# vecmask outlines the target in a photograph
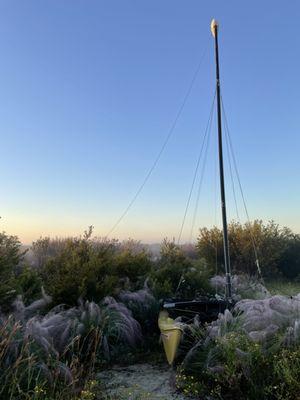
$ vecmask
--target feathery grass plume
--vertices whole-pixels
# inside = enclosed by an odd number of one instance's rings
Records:
[[[38,386],[42,392],[50,398],[61,399],[65,400],[74,398],[74,389],[83,382],[83,378],[87,375],[87,368],[83,363],[79,362],[80,354],[68,352],[64,348],[64,353],[59,353],[54,346],[53,337],[53,333],[49,327],[54,327],[51,324],[58,320],[52,314],[48,320],[47,315],[43,317],[35,317],[28,320],[24,326],[20,321],[16,322],[12,316],[6,319],[2,318],[2,322],[0,328],[0,398],[26,399],[35,391],[35,387]],[[88,363],[93,365],[93,359],[90,351]]]
[[[26,308],[21,295],[18,295],[12,305],[13,307],[13,314],[16,320],[18,320],[24,322],[25,320],[25,308]]]
[[[101,319],[102,319],[100,307],[95,303],[86,301],[84,304],[81,300],[77,309],[74,308],[68,311],[69,316],[73,315],[74,318],[71,330],[73,336],[68,348],[70,352],[77,355],[79,363],[81,364],[83,376],[84,375],[88,376],[93,369],[98,349],[101,343],[102,333]]]
[[[118,341],[120,340],[124,342],[133,346],[140,340],[142,339],[141,329],[140,325],[137,320],[134,319],[131,312],[124,304],[117,302],[114,298],[110,297],[106,297],[103,301],[104,309],[104,316],[105,324],[103,327],[103,333],[105,336],[113,338]]]
[[[242,328],[246,331],[248,335],[253,336],[253,332],[261,332],[260,336],[255,334],[255,340],[264,340],[264,336],[268,333],[269,327],[272,326],[274,330],[276,325],[279,330],[285,329],[290,326],[293,327],[296,320],[298,320],[300,316],[300,295],[293,297],[288,297],[278,295],[262,300],[243,300],[237,303],[234,309],[234,312],[238,312],[243,314],[243,323]]]
[[[147,288],[145,288],[139,290],[135,292],[127,291],[121,291],[119,295],[120,300],[124,303],[129,305],[135,303],[146,309],[151,307],[153,302],[155,302],[155,298],[154,297]]]
[[[126,306],[131,311],[133,316],[140,324],[144,335],[149,335],[158,332],[157,320],[157,316],[159,312],[160,306],[159,302],[155,298],[150,290],[147,285],[147,280],[145,281],[144,288],[134,292],[130,291],[121,291],[118,297]]]
[[[44,308],[50,304],[51,304],[52,299],[51,296],[47,295],[43,287],[41,288],[42,294],[42,298],[38,299],[33,302],[28,306],[25,309],[28,314],[37,312],[39,310]]]
[[[243,396],[250,400],[259,398],[267,400],[285,398],[285,393],[298,393],[300,386],[294,378],[299,372],[299,366],[295,359],[294,366],[290,364],[299,353],[300,335],[300,295],[289,297],[278,295],[259,300],[242,300],[237,303],[231,312],[227,310],[214,321],[205,327],[193,327],[196,340],[186,355],[181,368],[188,374],[192,374],[196,377],[197,387],[203,397],[214,394],[219,398],[227,398],[237,399]],[[279,366],[281,366],[282,380],[278,381]],[[186,387],[186,383],[181,381],[181,387]],[[283,388],[276,392],[274,387]],[[264,377],[258,372],[264,370]],[[197,342],[197,331],[199,335]],[[291,361],[288,365],[287,360]]]
[[[82,357],[79,350],[79,354],[68,351],[73,338],[71,330],[73,323],[73,318],[81,315],[78,310],[51,312],[43,316],[36,316],[26,320],[27,315],[19,298],[15,314],[8,317],[1,315],[0,325],[0,398],[14,398],[27,399],[30,393],[34,393],[36,384],[44,394],[48,394],[49,398],[62,399],[70,399],[74,397],[75,383],[81,384],[83,377],[87,375],[88,370],[86,364],[77,362]],[[89,364],[93,364],[93,354],[88,352]],[[94,347],[98,344],[99,340],[93,343]]]
[[[41,288],[42,294],[41,292],[42,296],[40,299],[34,301],[30,304],[27,306],[25,306],[21,295],[18,295],[16,299],[13,303],[13,308],[12,312],[16,320],[19,320],[23,322],[37,313],[44,310],[49,304],[51,304],[52,299],[51,296],[47,295],[43,287]]]
[[[48,328],[44,326],[41,322],[38,317],[33,317],[26,323],[24,335],[25,339],[31,340],[37,345],[39,346],[39,349],[44,351],[45,355],[50,355],[55,358],[58,358],[59,354],[53,345],[53,341]]]
[[[0,398],[16,398],[25,399],[27,395],[34,393],[36,385],[39,390],[50,398],[73,399],[75,391],[81,388],[93,370],[95,361],[99,355],[109,358],[111,351],[117,349],[121,344],[134,345],[141,337],[141,331],[139,323],[133,318],[131,312],[124,304],[116,302],[113,298],[106,298],[101,304],[80,301],[78,306],[67,309],[60,305],[44,315],[37,313],[48,305],[50,298],[43,292],[43,298],[26,307],[20,297],[15,302],[13,314],[8,317],[0,314]]]
[[[40,325],[47,333],[48,338],[50,339],[51,343],[54,348],[59,354],[63,354],[69,342],[72,335],[71,332],[72,322],[67,316],[64,312],[56,313],[49,312],[45,317],[40,320]]]
[[[261,284],[258,280],[251,276],[245,275],[232,275],[232,289],[235,300],[240,300],[244,298],[251,299],[264,299],[272,296],[265,286]],[[219,293],[225,293],[226,277],[221,275],[217,275],[210,278],[210,283],[213,288]]]

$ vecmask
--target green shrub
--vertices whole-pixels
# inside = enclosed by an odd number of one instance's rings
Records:
[[[212,290],[207,279],[211,276],[211,271],[203,261],[204,260],[191,260],[185,256],[181,248],[174,243],[164,240],[161,249],[160,259],[158,261],[151,275],[151,280],[154,294],[158,298],[163,298],[176,296],[182,298],[191,299],[200,294],[208,294]]]
[[[25,304],[28,304],[40,297],[42,286],[42,280],[40,275],[36,269],[34,269],[27,265],[24,265],[21,270],[16,276],[15,283],[18,291],[22,296],[22,298]]]
[[[255,400],[291,400],[300,398],[300,350],[299,343],[288,346],[287,342],[283,340],[284,332],[274,336],[264,343],[256,343],[234,325],[227,333],[213,340],[207,340],[204,328],[196,329],[197,342],[193,342],[193,346],[187,354],[183,363],[178,369],[176,382],[177,388],[186,394],[203,398],[236,400],[240,399]]]
[[[17,292],[17,286],[15,276],[16,269],[19,265],[23,258],[24,254],[21,250],[21,244],[19,240],[16,236],[12,236],[8,235],[3,231],[0,235],[0,301],[0,308],[5,311],[9,309],[12,302],[16,296]]]
[[[117,295],[120,290],[125,289],[135,290],[141,287],[147,276],[150,272],[152,264],[149,256],[143,248],[137,251],[132,242],[127,242],[121,246],[114,241],[93,241],[86,238],[72,238],[66,240],[62,249],[54,256],[47,259],[42,270],[42,275],[46,290],[53,298],[55,304],[65,303],[69,305],[73,305],[77,303],[78,298],[93,300],[97,302],[109,295]]]
[[[281,256],[278,268],[281,274],[288,279],[294,279],[300,276],[300,235],[292,234],[290,231],[287,236],[286,241],[285,248]]]
[[[287,349],[287,348],[282,349],[278,354],[273,354],[272,367],[272,382],[266,387],[265,391],[267,399],[286,400],[294,400],[300,398],[300,350],[299,345],[298,347],[292,348]]]
[[[129,280],[130,285],[129,285],[131,289],[136,290],[142,287],[146,278],[149,274],[151,270],[152,266],[149,254],[143,249],[139,252],[135,252],[132,248],[125,246],[121,251],[117,253],[112,261],[112,268],[111,273],[121,279],[125,280],[125,279]]]
[[[88,240],[72,238],[65,241],[65,245],[57,255],[47,260],[42,270],[42,275],[46,290],[53,298],[55,304],[64,303],[68,305],[75,305],[80,297],[95,300],[102,298],[113,291],[116,281],[115,279],[108,275],[109,259],[101,252],[95,250]]]
[[[292,278],[300,274],[300,236],[294,234],[287,228],[281,228],[272,221],[265,224],[262,221],[256,220],[252,223],[247,223],[243,225],[237,222],[230,223],[228,227],[231,266],[234,273],[245,273],[251,275],[257,274],[257,267],[255,263],[255,255],[253,247],[252,237],[255,241],[262,274],[266,277],[277,277],[281,273],[288,278]],[[219,228],[215,227],[211,229],[205,228],[200,229],[197,246],[200,257],[204,257],[210,267],[215,269],[216,263],[219,272],[224,271],[224,257],[222,231]]]

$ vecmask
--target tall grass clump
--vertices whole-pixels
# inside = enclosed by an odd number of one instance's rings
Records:
[[[208,343],[203,343],[197,346],[178,370],[177,379],[177,387],[187,394],[201,398],[237,400],[241,399],[258,400],[286,400],[299,399],[300,388],[299,377],[300,364],[299,359],[300,354],[299,343],[288,345],[284,340],[284,335],[277,334],[266,343],[254,343],[245,333],[231,332]]]
[[[130,291],[121,291],[118,297],[121,301],[129,309],[130,309],[134,317],[140,324],[142,328],[143,336],[148,336],[158,332],[157,319],[158,314],[160,309],[160,305],[159,301],[155,298],[151,290],[149,289],[147,281],[146,281],[143,288],[138,290],[134,292]]]
[[[43,315],[42,309],[49,300],[44,294],[44,298],[26,307],[19,298],[15,303],[15,311],[8,316],[2,315],[0,321],[0,399],[74,399],[78,398],[88,379],[92,377],[95,364],[99,359],[108,360],[114,347],[124,344],[133,346],[141,337],[140,325],[132,316],[130,311],[123,305],[110,298],[105,299],[100,305],[93,302],[80,302],[79,306],[67,309],[62,306],[57,307]]]
[[[177,374],[177,386],[186,393],[204,398],[217,399],[246,399],[253,400],[257,399],[268,400],[298,399],[300,391],[300,364],[298,358],[300,354],[300,305],[299,295],[293,298],[289,298],[282,296],[275,296],[260,300],[243,300],[237,303],[232,312],[226,310],[218,319],[205,327],[195,324],[187,328],[187,334],[191,345]]]

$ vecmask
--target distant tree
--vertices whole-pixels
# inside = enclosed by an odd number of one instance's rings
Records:
[[[30,249],[31,253],[30,262],[32,266],[37,268],[41,268],[49,258],[53,257],[59,253],[62,250],[66,243],[66,239],[59,239],[61,238],[52,239],[49,237],[40,237],[39,239],[33,242]]]

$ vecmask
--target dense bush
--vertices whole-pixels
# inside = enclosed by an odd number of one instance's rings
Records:
[[[99,240],[95,241],[85,238],[71,238],[64,241],[64,245],[56,255],[47,259],[41,271],[45,288],[53,298],[54,303],[58,304],[63,303],[70,305],[75,305],[79,297],[90,300],[99,301],[108,295],[117,295],[120,290],[125,289],[130,289],[135,290],[142,286],[144,281],[151,270],[151,262],[149,257],[144,249],[137,249],[133,242],[128,242],[121,246],[114,241]]]
[[[42,280],[39,272],[35,269],[26,264],[21,266],[20,271],[17,273],[15,278],[17,290],[22,296],[24,303],[27,304],[39,298],[41,293],[42,287]]]
[[[297,235],[290,233],[288,238],[286,241],[286,245],[281,257],[278,268],[282,275],[288,279],[294,279],[300,275],[300,235]]]
[[[272,278],[281,274],[288,278],[294,278],[300,274],[300,235],[296,235],[289,228],[281,228],[272,221],[266,224],[257,220],[252,223],[247,223],[243,225],[241,223],[233,222],[228,226],[230,254],[231,265],[233,272],[250,274],[257,274],[257,267],[255,261],[255,253],[253,247],[253,239],[256,245],[260,266],[263,276]],[[222,232],[219,228],[215,227],[211,229],[205,228],[200,229],[197,245],[199,255],[205,259],[211,267],[218,265],[218,271],[224,271],[224,257]]]
[[[94,299],[100,299],[108,294],[112,294],[117,283],[117,281],[113,276],[109,275],[110,257],[111,250],[109,246],[100,250],[95,250],[89,241],[81,238],[73,238],[66,240],[62,249],[57,255],[48,259],[43,267],[42,272],[43,281],[46,289],[53,298],[55,304],[64,303],[70,305],[75,305],[79,297]]]
[[[279,334],[266,343],[256,343],[249,339],[244,333],[233,331],[207,344],[198,345],[193,354],[178,370],[177,379],[177,387],[187,394],[201,398],[237,400],[241,399],[254,400],[292,400],[299,399],[300,387],[300,365],[299,360],[300,352],[299,343],[288,347]]]
[[[203,260],[192,260],[187,257],[179,246],[172,241],[164,240],[162,244],[160,257],[152,272],[151,277],[154,292],[157,298],[176,297],[191,299],[198,295],[209,293],[212,289],[208,281],[211,271]]]
[[[17,288],[17,284],[15,274],[16,270],[23,258],[24,254],[21,250],[21,244],[17,237],[8,235],[4,231],[0,235],[0,308],[3,310],[8,310],[10,306],[18,291]]]
[[[118,296],[121,291],[136,291],[142,289],[147,278],[154,294],[157,299],[173,296],[192,298],[197,295],[207,293],[211,291],[208,279],[212,273],[203,259],[191,259],[187,257],[182,249],[173,242],[163,241],[159,260],[153,261],[149,252],[137,242],[131,240],[121,243],[116,241],[98,240],[85,237],[82,238],[71,238],[59,243],[55,252],[48,254],[45,250],[51,243],[40,240],[41,252],[36,242],[35,254],[43,254],[44,263],[40,269],[43,283],[47,291],[53,298],[55,304],[65,303],[69,305],[74,305],[79,297],[97,301],[108,295]]]
[[[71,306],[76,304],[78,297],[98,301],[109,295],[117,296],[122,290],[133,291],[141,290],[146,279],[149,278],[149,285],[157,299],[176,296],[189,299],[201,294],[206,294],[212,291],[207,279],[215,273],[217,263],[219,273],[223,270],[223,248],[222,231],[216,227],[211,229],[204,228],[200,230],[197,246],[198,256],[193,246],[177,246],[174,242],[165,240],[162,244],[159,257],[154,261],[149,252],[138,242],[131,240],[121,243],[116,240],[92,239],[92,227],[81,237],[62,240],[58,239],[41,238],[33,244],[31,251],[31,264],[35,269],[26,269],[20,277],[19,292],[25,293],[25,299],[34,299],[41,283],[45,286],[46,290],[53,298],[55,304],[65,303]],[[251,237],[255,240],[262,272],[265,277],[277,277],[281,274],[288,279],[295,278],[300,272],[300,236],[293,234],[288,228],[280,228],[273,221],[265,224],[260,221],[255,221],[251,224],[230,223],[229,228],[230,252],[233,272],[256,275],[257,271]],[[27,287],[31,280],[35,288],[31,295]]]
[[[195,318],[194,324],[186,325],[185,356],[183,364],[179,368],[177,383],[180,388],[190,394],[197,395],[201,398],[224,399],[272,400],[295,399],[299,399],[300,387],[299,381],[300,373],[300,365],[297,358],[300,353],[300,323],[299,316],[300,306],[299,295],[292,297],[288,297],[277,295],[260,300],[243,300],[237,303],[231,311],[227,310],[216,319],[206,326],[200,326]]]

